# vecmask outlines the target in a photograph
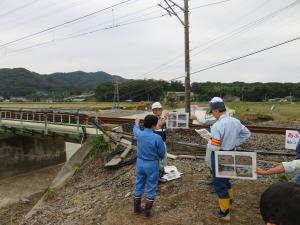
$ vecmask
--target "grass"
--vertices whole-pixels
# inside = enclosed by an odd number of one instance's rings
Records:
[[[300,125],[300,102],[226,102],[226,105],[230,108],[235,110],[236,112],[235,116],[240,119],[244,121],[256,122],[273,123],[283,124],[290,125]],[[0,108],[12,108],[41,109],[71,109],[75,110],[79,109],[84,110],[100,110],[104,108],[108,108],[112,107],[112,102],[80,102],[78,103],[74,102],[52,103],[44,103],[28,102],[26,103],[0,103]],[[143,102],[122,102],[119,106],[126,107],[135,107],[140,106],[144,104]],[[208,102],[193,103],[203,107],[208,106]],[[177,106],[180,107],[185,107],[182,103]],[[274,106],[273,110],[270,109]]]
[[[67,102],[57,103],[37,102],[27,102],[21,103],[23,102],[11,103],[6,103],[0,102],[0,108],[16,108],[21,109],[19,108],[34,109],[74,109],[97,110],[103,108],[108,108],[113,106],[113,102]],[[121,102],[119,107],[133,107],[140,106],[144,104],[143,102],[139,103],[140,102]]]
[[[285,124],[296,125],[300,125],[300,102],[229,102],[225,104],[230,108],[234,109],[236,112],[235,116],[242,120],[248,120],[252,118],[254,123],[256,119],[258,122],[265,122],[269,121],[273,123]]]
[[[102,156],[103,154],[109,150],[109,144],[105,141],[103,136],[99,136],[93,140],[92,143],[92,151],[95,156],[98,157]]]
[[[44,197],[45,201],[48,201],[53,199],[57,196],[58,192],[58,190],[49,188],[45,193]]]
[[[300,102],[225,102],[226,106],[230,108],[235,110],[235,117],[243,121],[252,122],[262,122],[267,125],[270,124],[278,124],[287,125],[300,126]],[[202,107],[208,107],[208,102],[196,102],[191,104],[198,105]]]

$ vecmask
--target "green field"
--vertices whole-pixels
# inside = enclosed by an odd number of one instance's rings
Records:
[[[291,125],[300,126],[300,102],[229,102],[225,104],[230,108],[234,109],[236,111],[235,116],[240,119],[244,121],[254,122],[258,122],[278,124],[284,124]]]
[[[235,110],[235,117],[245,122],[251,123],[255,124],[255,123],[267,125],[289,125],[296,126],[300,127],[300,102],[225,102],[225,105],[229,108]],[[208,102],[195,102],[192,104],[208,108]]]
[[[0,104],[0,108],[4,108],[31,109],[70,109],[77,110],[75,109],[88,110],[98,110],[104,108],[109,108],[113,106],[113,103],[109,102],[67,102],[57,103],[37,102],[28,102],[20,103],[22,102],[10,103],[5,103],[1,102]],[[122,102],[121,104],[120,102],[120,107],[133,107],[140,106],[144,103],[126,102]]]
[[[274,124],[278,124],[300,126],[300,102],[226,102],[226,106],[230,108],[235,110],[235,117],[236,117],[243,121],[253,123]],[[44,103],[28,102],[26,103],[0,103],[0,108],[32,109],[65,109],[78,110],[76,109],[85,110],[99,110],[112,107],[112,102],[77,102],[49,103]],[[144,105],[143,101],[139,103],[135,102],[123,102],[119,105],[125,107],[131,107],[133,108]],[[196,102],[191,104],[199,105],[203,107],[208,107],[208,102],[196,103]],[[178,104],[176,108],[184,108],[184,104]],[[166,109],[171,110],[167,106]]]

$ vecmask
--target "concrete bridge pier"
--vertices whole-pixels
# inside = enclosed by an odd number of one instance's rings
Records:
[[[21,135],[2,135],[0,138],[0,179],[42,168],[53,165],[57,165],[66,161],[66,154],[65,143],[63,138],[57,137],[52,137],[40,135],[27,136]]]

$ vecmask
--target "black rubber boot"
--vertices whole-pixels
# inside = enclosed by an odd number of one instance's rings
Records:
[[[155,200],[148,200],[148,198],[145,205],[144,214],[146,218],[150,218],[152,215],[152,211],[151,211],[154,201]]]
[[[140,214],[144,211],[143,210],[141,207],[141,197],[134,197],[134,213],[136,214]]]

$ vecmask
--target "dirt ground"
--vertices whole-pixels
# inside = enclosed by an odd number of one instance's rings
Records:
[[[20,201],[20,199],[27,199],[32,195],[37,193],[44,192],[52,181],[63,165],[55,165],[46,168],[40,169],[26,173],[17,175],[15,176],[0,180],[0,208],[4,207],[9,204],[16,203]]]
[[[27,214],[36,203],[42,196],[44,192],[40,192],[33,195],[25,199],[27,200],[23,202],[22,201],[12,204],[9,205],[0,209],[0,224],[3,225],[15,225],[20,223],[25,215]]]
[[[183,160],[169,161],[169,165],[175,165],[183,175],[180,179],[159,185],[157,198],[154,204],[154,215],[151,219],[147,220],[140,216],[133,215],[132,210],[132,197],[131,193],[134,185],[134,165],[122,168],[118,170],[110,170],[104,169],[102,159],[96,158],[90,156],[81,167],[65,188],[60,191],[43,206],[28,220],[23,224],[30,225],[36,225],[45,224],[52,225],[56,224],[73,225],[103,224],[104,225],[140,225],[144,224],[185,225],[195,224],[202,225],[224,224],[212,217],[212,212],[216,207],[217,199],[215,194],[211,193],[211,187],[207,184],[208,172],[205,168],[204,163],[198,160]],[[263,225],[259,210],[259,201],[261,193],[276,179],[270,178],[263,178],[256,181],[233,181],[236,192],[234,203],[232,207],[232,225],[248,224],[249,225]]]

